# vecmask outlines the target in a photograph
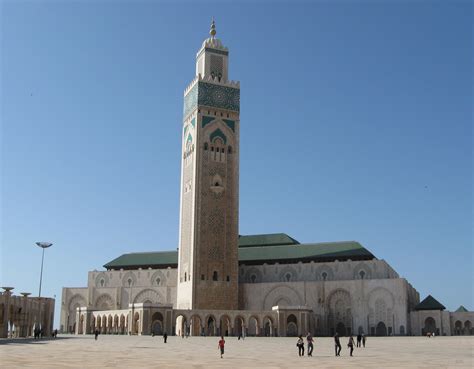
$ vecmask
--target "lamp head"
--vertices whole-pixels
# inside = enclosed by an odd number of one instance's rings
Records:
[[[48,242],[36,242],[36,245],[44,249],[49,247],[52,246],[52,243]]]

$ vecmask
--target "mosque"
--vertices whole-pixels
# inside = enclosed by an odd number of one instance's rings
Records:
[[[180,205],[179,251],[132,253],[122,255],[104,264],[105,271],[89,271],[87,287],[77,288],[63,287],[61,310],[61,331],[87,335],[97,329],[104,334],[148,334],[207,335],[294,336],[310,332],[318,336],[358,334],[375,335],[421,335],[432,333],[439,335],[474,334],[472,325],[474,314],[461,307],[455,312],[448,312],[442,304],[430,296],[421,301],[417,290],[384,260],[378,258],[357,241],[302,243],[285,233],[252,235],[239,235],[238,219],[239,197],[239,176],[240,84],[228,78],[229,51],[216,36],[214,21],[209,36],[203,43],[196,56],[196,75],[184,92]]]

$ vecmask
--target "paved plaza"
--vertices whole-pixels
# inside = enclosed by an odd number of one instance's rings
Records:
[[[187,339],[169,336],[167,345],[163,343],[162,337],[140,336],[100,336],[96,342],[93,336],[61,336],[54,340],[33,341],[29,340],[0,340],[1,367],[5,369],[14,368],[237,368],[356,368],[473,368],[474,337],[438,337],[434,338],[416,337],[398,337],[368,338],[367,348],[356,348],[351,359],[346,345],[347,337],[342,338],[343,349],[340,357],[335,358],[332,338],[316,338],[315,350],[312,357],[298,357],[296,343],[296,338],[247,338],[243,341],[238,341],[236,337],[227,337],[224,358],[220,358],[217,347],[218,337],[191,337]]]

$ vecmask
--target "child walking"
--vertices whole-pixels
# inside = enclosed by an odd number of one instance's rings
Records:
[[[225,341],[222,335],[221,338],[218,344],[218,349],[220,349],[221,358],[223,358],[224,351]]]

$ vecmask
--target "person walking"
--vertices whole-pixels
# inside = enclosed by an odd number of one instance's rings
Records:
[[[365,334],[362,334],[362,343],[364,348],[365,348],[366,342],[366,338]]]
[[[220,350],[220,354],[221,356],[219,357],[223,358],[224,351],[225,341],[222,335],[221,338],[218,343],[218,349]]]
[[[350,356],[354,356],[352,355],[354,348],[354,340],[352,335],[351,335],[348,342],[348,346],[350,350]]]
[[[356,347],[361,347],[362,335],[360,332],[357,336],[357,343]]]
[[[95,340],[97,340],[99,334],[99,330],[97,328],[94,332]]]
[[[297,341],[296,345],[298,348],[299,357],[304,356],[304,339],[303,341],[302,335],[300,335]]]
[[[308,332],[306,339],[307,339],[307,345],[308,349],[307,353],[309,357],[312,357],[313,347],[313,342],[314,340],[311,334],[311,333]]]
[[[340,352],[342,348],[339,337],[338,333],[336,333],[334,337],[335,349],[335,356],[340,356]]]
[[[168,336],[166,332],[165,331],[163,335],[164,343],[167,343],[167,338]]]

